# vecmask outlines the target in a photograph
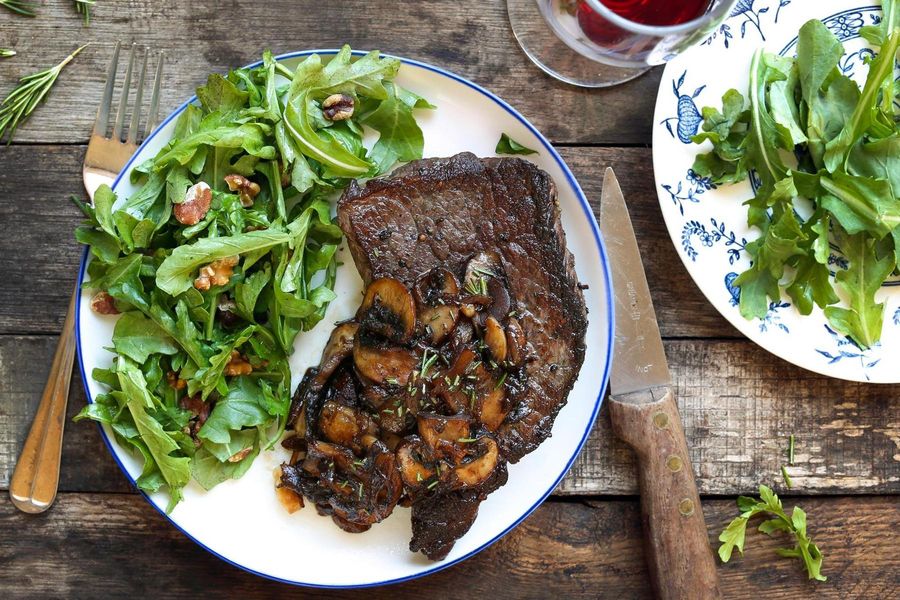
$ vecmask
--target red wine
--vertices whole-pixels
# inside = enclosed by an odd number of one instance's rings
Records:
[[[637,23],[654,26],[671,26],[687,22],[705,14],[713,0],[601,0],[601,4],[624,18]],[[595,12],[585,0],[580,0],[577,9],[577,17],[580,27],[591,40],[599,44],[610,44],[619,40],[624,32]]]

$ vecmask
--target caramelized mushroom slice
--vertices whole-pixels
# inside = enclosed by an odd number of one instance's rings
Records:
[[[347,322],[339,325],[333,330],[323,353],[322,357],[314,383],[320,387],[324,386],[340,363],[352,353],[356,334],[359,326],[354,322]]]
[[[459,412],[470,409],[470,401],[465,391],[471,366],[477,358],[476,353],[469,348],[463,348],[450,368],[445,372],[443,377],[436,380],[433,393],[443,400],[452,411]],[[460,324],[459,331],[464,325]]]
[[[471,487],[479,485],[488,480],[494,472],[499,463],[499,448],[495,440],[489,436],[484,436],[471,444],[472,450],[478,453],[475,457],[456,467],[453,471],[455,481],[458,487]]]
[[[471,421],[467,415],[462,414],[447,416],[424,412],[418,414],[417,421],[419,434],[422,439],[431,449],[437,458],[460,458],[463,452],[459,445],[469,438]]]
[[[380,348],[364,345],[357,336],[353,351],[354,364],[359,373],[369,380],[377,384],[406,385],[412,372],[417,367],[417,359],[413,353],[403,348]]]
[[[416,488],[427,485],[428,480],[434,477],[435,471],[424,463],[428,462],[425,456],[429,453],[419,436],[411,436],[398,447],[396,454],[401,477],[405,485],[411,488]]]
[[[358,451],[362,450],[361,437],[365,434],[373,434],[377,432],[377,427],[370,417],[351,407],[332,401],[327,401],[322,407],[319,418],[319,427],[326,439],[332,442]]]
[[[443,268],[435,268],[418,279],[414,287],[418,311],[418,316],[421,326],[430,337],[433,344],[437,345],[444,341],[453,330],[456,325],[460,312],[459,307],[455,304],[459,289],[459,284],[454,275],[449,271]]]
[[[475,413],[479,421],[490,431],[496,431],[502,423],[508,412],[504,410],[505,392],[502,385],[498,385],[493,382],[493,377],[488,377],[488,386],[482,386],[477,397]]]
[[[501,324],[493,315],[486,317],[484,333],[484,341],[490,351],[493,358],[497,363],[501,363],[505,361],[507,357],[507,344],[506,335]]]
[[[520,367],[524,364],[527,354],[527,343],[524,332],[517,318],[509,317],[506,327],[506,335],[507,357],[510,364],[515,367]]]
[[[401,282],[393,278],[382,278],[372,282],[367,288],[363,302],[360,308],[360,325],[369,332],[376,333],[397,344],[404,344],[410,341],[414,333],[416,318],[415,305],[411,294]]]

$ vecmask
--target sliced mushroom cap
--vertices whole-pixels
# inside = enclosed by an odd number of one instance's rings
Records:
[[[424,486],[435,474],[434,470],[426,464],[428,451],[421,439],[416,436],[411,436],[398,447],[396,454],[401,476],[405,485],[414,488]]]
[[[488,294],[492,299],[492,304],[488,310],[489,314],[499,321],[503,321],[510,312],[511,304],[511,300],[504,276],[499,276],[489,279],[488,284]]]
[[[507,412],[504,407],[505,401],[505,391],[502,385],[493,384],[493,378],[489,378],[489,384],[486,386],[481,386],[478,392],[475,411],[477,419],[490,431],[496,431],[502,423],[506,416]]]
[[[476,456],[470,460],[456,467],[453,472],[456,483],[459,487],[471,487],[476,486],[488,480],[494,472],[499,463],[499,450],[498,445],[492,437],[484,436],[471,444],[473,451],[477,452]]]
[[[432,343],[437,345],[443,342],[453,330],[459,317],[459,308],[456,304],[456,300],[459,290],[459,284],[454,275],[448,270],[441,268],[435,268],[418,279],[414,286],[419,324],[422,330],[429,336]]]
[[[493,358],[497,363],[501,363],[505,361],[507,357],[507,346],[506,335],[501,324],[493,315],[486,317],[484,332],[484,341],[490,351]]]
[[[409,342],[414,334],[416,319],[415,305],[412,296],[407,288],[399,281],[393,278],[382,278],[372,282],[366,290],[365,296],[359,312],[361,326],[369,332],[375,333],[397,344],[404,344]]]
[[[509,363],[515,367],[520,367],[524,364],[527,354],[527,341],[525,337],[524,331],[520,323],[516,318],[510,317],[507,322],[506,328],[507,356]]]
[[[320,413],[318,425],[322,433],[328,441],[359,451],[361,447],[361,438],[365,433],[372,434],[377,433],[377,427],[369,416],[351,407],[343,405],[333,401],[327,401],[323,406]]]
[[[418,431],[421,438],[429,447],[437,458],[456,456],[460,454],[453,448],[460,446],[462,440],[467,440],[470,434],[471,420],[467,415],[462,414],[447,416],[423,412],[418,414],[417,419]]]
[[[458,413],[469,409],[469,399],[466,394],[465,389],[470,367],[477,358],[476,353],[469,348],[463,348],[449,369],[445,371],[444,376],[437,380],[433,390],[436,395],[443,400],[450,410]],[[459,329],[464,325],[460,324]]]
[[[359,373],[372,382],[379,384],[400,385],[406,385],[413,371],[417,365],[417,360],[414,354],[405,348],[380,348],[364,345],[358,336],[353,351],[354,364]]]
[[[489,278],[496,278],[502,276],[502,263],[499,255],[495,252],[481,252],[474,255],[469,261],[466,268],[464,284],[467,289],[486,292]],[[479,283],[484,280],[484,287]]]
[[[354,322],[347,322],[339,325],[333,330],[323,353],[315,382],[319,387],[324,386],[335,370],[352,352],[359,325]]]

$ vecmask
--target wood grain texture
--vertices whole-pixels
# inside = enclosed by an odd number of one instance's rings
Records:
[[[85,150],[84,146],[14,146],[0,146],[0,189],[16,191],[0,205],[0,220],[6,234],[0,239],[0,333],[58,333],[62,324],[70,285],[74,280],[81,254],[73,232],[82,215],[68,199],[72,193],[81,193],[81,163]],[[621,183],[645,260],[648,278],[663,337],[736,337],[741,336],[709,304],[689,276],[667,234],[654,189],[650,150],[645,148],[564,148],[560,151],[577,176],[597,215],[603,174],[606,166],[614,166]]]
[[[322,592],[266,581],[225,564],[188,540],[136,495],[62,494],[52,510],[38,517],[17,513],[5,498],[0,502],[0,596],[8,598],[156,597],[195,599],[221,591],[234,598],[322,598]],[[466,600],[481,598],[546,599],[550,590],[555,598],[596,598],[635,599],[650,598],[649,583],[642,554],[639,510],[636,500],[546,503],[505,538],[473,558],[429,577],[386,588],[355,591],[329,591],[327,597],[337,599],[407,599],[429,597]],[[809,518],[810,533],[824,552],[827,583],[809,583],[796,561],[778,558],[773,551],[786,540],[748,531],[745,554],[718,568],[725,597],[738,599],[857,598],[895,598],[900,581],[900,561],[892,537],[884,534],[900,520],[900,505],[894,497],[844,498],[802,499]],[[712,500],[704,504],[710,542],[737,513],[733,500]],[[785,499],[785,506],[793,506],[793,499]]]
[[[649,142],[654,102],[661,72],[660,68],[632,82],[600,93],[581,90],[556,81],[532,65],[516,44],[507,21],[505,0],[421,1],[382,0],[376,4],[362,0],[332,2],[281,0],[258,2],[247,0],[179,2],[175,0],[140,2],[132,0],[107,0],[92,8],[91,26],[85,29],[69,5],[42,6],[40,18],[28,20],[4,13],[0,23],[0,39],[20,55],[0,64],[0,81],[7,90],[17,78],[60,61],[79,44],[92,43],[64,72],[47,101],[17,134],[16,141],[50,143],[86,142],[94,117],[114,41],[134,42],[166,52],[165,83],[161,97],[161,115],[165,115],[193,94],[209,72],[222,72],[260,59],[263,49],[269,48],[277,54],[308,49],[337,47],[346,42],[357,49],[373,49],[428,62],[457,73],[491,89],[517,108],[555,142],[635,144]]]
[[[796,465],[788,468],[797,494],[855,494],[900,493],[900,386],[876,386],[830,380],[778,361],[748,342],[730,341],[673,340],[665,343],[692,462],[701,494],[733,495],[754,492],[760,482],[785,492],[779,469],[785,464],[789,434],[796,435]],[[57,338],[50,336],[0,336],[0,490],[5,488],[38,402]],[[632,450],[614,438],[605,406],[585,447],[556,493],[561,494],[628,495],[638,493]],[[128,491],[129,485],[104,446],[94,423],[66,424],[60,491]],[[69,417],[74,416],[86,401],[77,370],[69,403]]]

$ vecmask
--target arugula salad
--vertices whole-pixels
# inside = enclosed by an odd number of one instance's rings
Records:
[[[93,370],[92,377],[109,388],[76,416],[109,424],[119,442],[138,451],[145,461],[137,485],[144,491],[168,490],[170,511],[182,499],[182,489],[192,478],[205,489],[244,474],[260,451],[271,447],[283,433],[291,396],[289,360],[297,334],[317,325],[335,294],[336,253],[343,235],[332,219],[332,199],[354,178],[377,176],[398,163],[421,158],[424,138],[412,111],[432,105],[393,82],[401,63],[373,52],[354,60],[347,45],[328,62],[311,54],[292,72],[265,51],[261,65],[211,76],[177,120],[172,139],[153,157],[130,173],[139,191],[124,199],[105,186],[96,191],[93,206],[78,202],[87,219],[76,231],[76,239],[90,246],[89,280],[83,286],[93,291],[92,308],[101,314],[118,314],[110,350],[116,355],[110,368]],[[363,145],[365,127],[379,135],[371,149]]]
[[[740,312],[747,319],[766,316],[770,300],[778,301],[784,288],[801,314],[809,314],[816,305],[823,309],[831,327],[864,348],[879,342],[885,304],[875,301],[875,293],[900,265],[900,83],[895,74],[895,62],[900,46],[900,1],[883,0],[883,19],[879,24],[863,27],[860,34],[879,51],[869,62],[868,76],[862,89],[838,68],[845,49],[832,32],[818,20],[810,20],[800,30],[796,59],[758,50],[751,63],[748,97],[733,89],[724,94],[722,109],[703,108],[703,131],[693,138],[696,143],[711,141],[713,150],[698,156],[692,169],[717,184],[741,182],[755,171],[759,185],[754,198],[747,202],[749,225],[762,231],[760,237],[746,246],[753,264],[734,281],[740,288]],[[830,275],[833,248],[846,259],[846,268],[837,268],[833,280]],[[805,219],[798,214],[798,207],[810,206]]]

